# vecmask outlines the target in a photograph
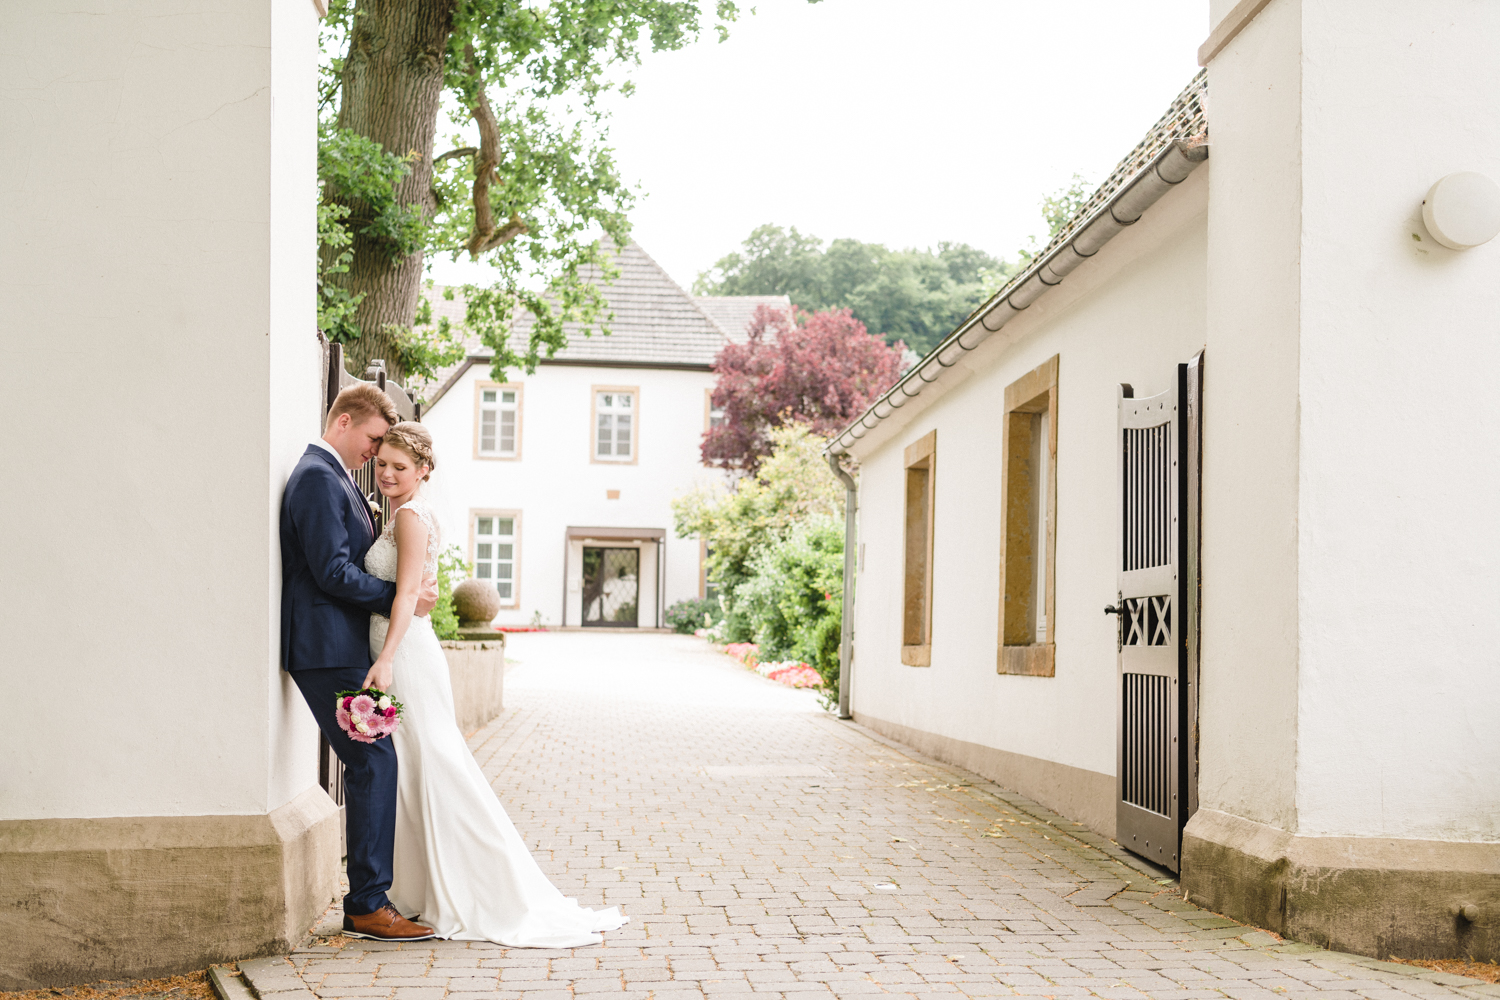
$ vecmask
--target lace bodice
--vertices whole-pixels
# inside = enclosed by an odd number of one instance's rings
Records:
[[[394,537],[397,511],[392,516],[379,537],[372,545],[365,558],[365,570],[381,580],[395,581],[397,577],[398,553]],[[438,553],[440,549],[440,533],[435,516],[429,503],[424,497],[417,496],[397,510],[411,511],[427,527],[428,533],[426,557],[424,563],[424,576],[436,575]]]

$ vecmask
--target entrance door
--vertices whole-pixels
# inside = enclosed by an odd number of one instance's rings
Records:
[[[1117,454],[1119,462],[1121,526],[1117,606],[1106,610],[1118,614],[1117,840],[1123,846],[1174,872],[1179,870],[1179,847],[1187,800],[1186,719],[1187,658],[1186,513],[1184,509],[1186,460],[1184,424],[1188,365],[1178,365],[1170,391],[1138,400],[1129,385],[1122,385],[1118,402]]]
[[[583,579],[582,602],[582,623],[586,626],[636,627],[638,623],[639,597],[639,549],[584,546],[582,556]]]

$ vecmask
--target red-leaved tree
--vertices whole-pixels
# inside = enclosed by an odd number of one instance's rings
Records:
[[[746,343],[725,345],[714,362],[718,380],[712,396],[713,406],[722,412],[722,419],[703,436],[702,457],[706,464],[754,471],[769,453],[769,430],[786,422],[806,422],[816,433],[827,436],[847,425],[898,379],[902,371],[903,344],[887,345],[844,309],[810,313],[797,309],[794,315],[761,304],[753,316]]]

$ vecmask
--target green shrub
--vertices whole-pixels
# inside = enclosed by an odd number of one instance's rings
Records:
[[[706,576],[725,598],[725,638],[731,641],[750,641],[745,613],[735,606],[737,588],[755,575],[752,567],[757,557],[808,518],[820,516],[843,518],[844,488],[833,475],[821,453],[826,441],[801,424],[787,424],[770,432],[772,452],[754,476],[742,476],[730,486],[711,480],[672,502],[675,528],[681,537],[699,537],[707,543]]]
[[[683,599],[669,606],[665,613],[665,621],[668,627],[681,634],[693,634],[697,629],[707,627],[723,619],[723,613],[716,598]]]
[[[730,635],[726,621],[727,641],[753,641],[759,644],[761,661],[793,659],[804,661],[816,669],[823,680],[822,696],[826,706],[837,698],[843,589],[844,525],[833,517],[815,515],[793,528],[785,537],[757,555],[751,564],[751,577],[734,590],[733,610],[744,613],[744,626],[750,635],[743,639]]]
[[[454,544],[440,554],[436,573],[439,593],[438,600],[429,617],[435,633],[440,640],[458,638],[458,617],[453,605],[452,595],[454,587],[472,575],[472,566],[464,559],[462,550]]]

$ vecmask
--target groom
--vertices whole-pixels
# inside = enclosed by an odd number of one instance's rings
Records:
[[[350,740],[335,721],[337,691],[360,689],[372,662],[369,652],[370,614],[389,615],[397,587],[363,571],[363,559],[376,538],[371,506],[360,494],[348,470],[362,466],[376,453],[387,430],[399,420],[391,400],[375,385],[361,384],[341,391],[330,409],[322,438],[310,444],[288,480],[279,514],[282,558],[281,658],[344,767],[349,892],[344,898],[344,934],[379,940],[415,941],[434,937],[432,930],[404,919],[387,900],[386,891],[391,885],[397,796],[397,758],[389,737],[368,745]],[[415,614],[424,616],[436,605],[436,582],[428,579],[419,593]]]

